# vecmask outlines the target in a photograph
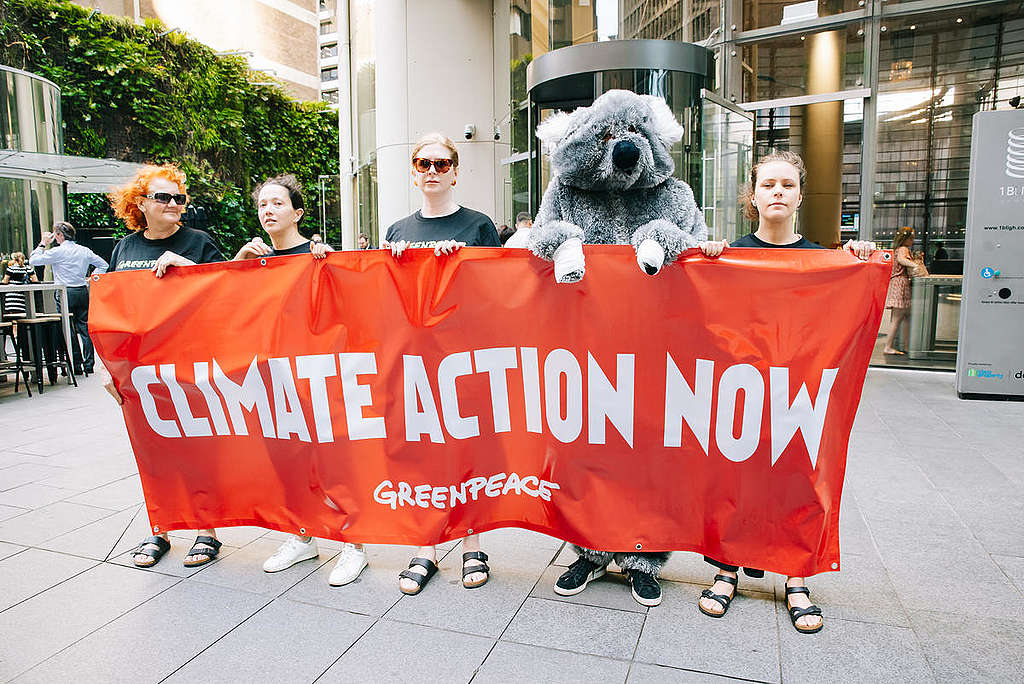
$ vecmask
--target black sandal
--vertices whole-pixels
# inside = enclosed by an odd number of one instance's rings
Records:
[[[435,562],[425,558],[416,557],[411,560],[409,564],[409,569],[402,571],[399,575],[400,578],[409,579],[416,583],[417,587],[415,590],[407,590],[400,587],[401,592],[410,596],[419,594],[430,579],[439,570]],[[421,566],[427,570],[425,575],[412,571],[413,566]]]
[[[707,610],[698,601],[698,607],[701,612],[709,617],[720,618],[725,615],[735,595],[736,589],[738,586],[738,577],[731,577],[719,574],[715,574],[714,582],[722,581],[733,585],[734,589],[732,595],[728,596],[720,594],[716,594],[712,593],[711,589],[705,589],[701,594],[701,598],[707,598],[718,602],[722,607],[721,613],[714,613]]]
[[[154,566],[167,552],[171,546],[169,541],[159,536],[153,536],[144,540],[129,553],[133,554],[132,562],[136,567],[147,568]],[[153,560],[149,562],[139,563],[135,557],[139,555],[146,556]],[[143,548],[148,545],[154,545],[158,548]]]
[[[207,536],[197,536],[197,537],[192,547],[186,555],[186,557],[195,555],[203,557],[198,561],[184,561],[184,567],[198,567],[206,564],[214,560],[217,556],[222,545],[217,539]]]
[[[787,586],[785,590],[787,608],[794,627],[798,632],[809,634],[818,633],[823,627],[823,618],[816,627],[804,627],[797,624],[797,620],[804,616],[811,615],[823,616],[820,608],[814,605],[804,608],[790,607],[789,602],[788,595],[800,593],[809,595],[809,591],[806,586],[792,587]]]
[[[486,584],[489,579],[489,566],[485,563],[488,559],[487,554],[481,551],[463,552],[463,576],[462,583],[464,587],[468,589],[477,588]],[[485,576],[483,580],[475,583],[467,583],[466,577],[476,573],[483,573]],[[475,561],[481,561],[467,568],[466,565],[467,561]]]

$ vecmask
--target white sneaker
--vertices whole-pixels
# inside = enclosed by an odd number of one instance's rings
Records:
[[[296,536],[292,536],[280,546],[278,550],[263,563],[263,571],[270,573],[278,572],[286,569],[299,562],[318,557],[319,553],[316,539],[312,538],[307,542]]]
[[[367,558],[364,550],[356,548],[354,544],[345,543],[342,550],[339,554],[335,566],[330,573],[328,580],[330,586],[343,586],[355,580],[367,565]]]

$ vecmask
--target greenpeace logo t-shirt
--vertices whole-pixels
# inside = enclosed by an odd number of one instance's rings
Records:
[[[456,212],[442,217],[424,218],[420,211],[397,221],[389,227],[385,239],[389,242],[408,241],[410,247],[436,247],[439,242],[450,240],[462,242],[469,246],[485,246],[498,247],[502,246],[495,227],[490,218],[484,214],[461,206]]]
[[[181,227],[167,238],[155,239],[146,238],[142,230],[129,235],[118,242],[113,251],[108,272],[119,271],[152,269],[161,255],[168,250],[198,264],[225,261],[224,257],[210,236],[205,232],[191,228]]]

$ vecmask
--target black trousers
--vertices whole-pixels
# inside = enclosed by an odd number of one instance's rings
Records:
[[[728,572],[737,573],[741,569],[737,566],[726,564],[704,555],[704,561],[720,569]],[[744,574],[753,578],[760,578],[764,576],[764,571],[757,569],[744,567],[743,570]]]
[[[94,348],[88,333],[89,288],[85,286],[78,287],[67,287],[68,303],[68,310],[73,316],[71,323],[72,328],[71,343],[74,369],[79,369],[83,367],[86,371],[92,373],[94,366]],[[59,306],[60,302],[59,293],[55,293],[55,297]]]

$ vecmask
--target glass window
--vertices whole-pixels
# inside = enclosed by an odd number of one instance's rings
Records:
[[[924,251],[929,262],[938,242],[962,270],[972,123],[973,114],[983,109],[1005,108],[1008,99],[1024,88],[1024,18],[1007,19],[1007,5],[991,5],[970,9],[884,20],[880,41],[878,81],[878,140],[874,196],[874,240],[890,241],[900,226],[911,226],[917,231],[914,249]]]
[[[811,94],[834,92],[862,87],[864,82],[864,38],[860,22],[842,28],[805,34],[794,34],[742,46],[742,63],[743,101],[752,102]]]
[[[333,67],[331,68],[321,70],[321,82],[333,81],[338,79],[338,67]]]
[[[742,0],[742,26],[744,30],[772,27],[858,10],[863,8],[862,0],[819,0],[816,7],[800,0]]]
[[[336,31],[336,25],[334,20],[322,21],[319,28],[319,35],[325,35],[337,32]]]
[[[626,39],[657,39],[698,42],[708,39],[721,25],[722,4],[720,0],[691,0],[684,2],[677,0],[645,0],[621,3],[621,30],[615,31],[615,37]]]
[[[859,222],[863,132],[863,100],[859,99],[790,107],[781,107],[757,111],[755,122],[755,160],[773,150],[790,150],[802,156],[808,169],[808,180],[803,190],[804,202],[798,214],[798,230],[809,239],[827,247],[835,246],[848,239],[856,239]]]
[[[335,43],[334,45],[330,45],[321,47],[320,54],[321,59],[335,57],[339,54],[338,47]]]

